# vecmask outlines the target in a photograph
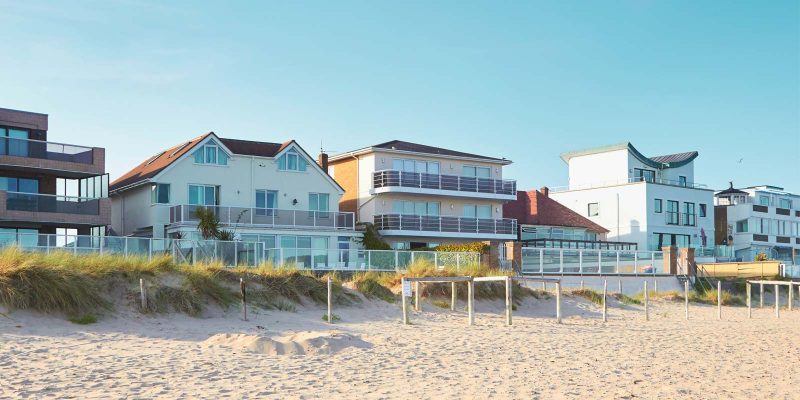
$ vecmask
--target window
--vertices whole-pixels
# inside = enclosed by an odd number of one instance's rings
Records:
[[[0,154],[5,154],[15,156],[19,156],[28,157],[28,147],[29,131],[20,129],[0,127]]]
[[[687,186],[687,178],[684,176],[679,176],[679,185],[684,187]]]
[[[791,209],[792,207],[792,203],[791,199],[781,198],[779,202],[780,206],[780,208]]]
[[[9,177],[0,177],[0,190],[12,192],[31,193],[39,193],[38,180],[34,179],[19,178]]]
[[[279,170],[284,171],[298,171],[302,172],[307,170],[307,163],[306,159],[299,154],[294,148],[291,148],[278,158],[278,166]]]
[[[415,215],[440,216],[440,203],[436,202],[418,202],[402,200],[402,201],[393,201],[393,212],[398,214],[411,215]]]
[[[705,218],[707,214],[707,205],[702,203],[700,204],[699,205],[699,217]]]
[[[788,231],[789,231],[787,221],[783,220],[778,220],[777,223],[777,235],[786,236]]]
[[[241,240],[245,242],[263,242],[266,250],[277,248],[276,247],[276,235],[251,234],[241,234]]]
[[[736,232],[739,233],[747,233],[748,231],[748,221],[746,218],[745,220],[741,220],[736,222]]]
[[[655,213],[662,213],[663,209],[663,203],[662,199],[655,199]]]
[[[463,216],[470,218],[477,218],[488,219],[492,218],[492,214],[491,205],[464,205],[463,210]]]
[[[684,212],[683,225],[688,226],[696,226],[695,203],[690,203],[686,202],[688,203],[684,203]]]
[[[214,141],[210,141],[201,147],[193,153],[194,157],[194,162],[197,164],[222,165],[227,165],[228,160],[228,156]]]
[[[679,225],[679,214],[678,210],[679,206],[679,202],[677,201],[667,200],[666,221],[667,225]]]
[[[491,168],[487,167],[469,166],[462,166],[462,175],[468,177],[487,178],[491,178]]]
[[[760,195],[759,198],[759,205],[765,206],[769,206],[770,201],[769,200],[769,196],[764,195]]]
[[[273,210],[277,208],[278,192],[273,190],[256,190],[255,195],[255,208],[256,206],[255,215],[273,215]]]
[[[439,162],[429,161],[422,161],[406,159],[393,159],[392,169],[395,170],[405,172],[412,172],[434,174],[439,174]]]
[[[189,185],[189,205],[195,205],[210,206],[219,205],[219,186],[207,185]]]
[[[151,185],[151,204],[168,204],[170,201],[170,184],[156,183]]]
[[[599,214],[599,204],[597,203],[589,203],[588,206],[588,215],[589,217],[598,216]]]
[[[329,194],[325,193],[309,193],[309,210],[314,211],[318,211],[325,212],[329,211]]]
[[[640,181],[651,182],[651,183],[655,181],[655,171],[651,170],[644,169],[634,168],[635,181]]]

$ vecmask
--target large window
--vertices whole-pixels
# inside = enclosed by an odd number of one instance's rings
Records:
[[[655,203],[654,205],[655,209],[655,213],[662,213],[663,209],[663,203],[662,199],[655,199]]]
[[[666,233],[656,233],[658,232],[652,234],[650,245],[650,250],[660,250],[664,247],[671,246],[682,248],[687,248],[691,246],[691,240],[689,235],[674,234]]]
[[[599,214],[599,203],[589,203],[588,206],[587,214],[589,217],[598,216]]]
[[[683,225],[690,226],[696,226],[696,216],[695,203],[684,202],[684,208]]]
[[[764,206],[769,206],[770,202],[769,196],[763,195],[759,195],[759,197],[758,204]]]
[[[255,194],[256,198],[255,199],[256,215],[272,215],[272,210],[276,209],[277,207],[278,192],[273,190],[256,190]]]
[[[463,210],[463,216],[470,218],[477,218],[488,219],[492,218],[492,214],[491,205],[464,205]]]
[[[473,166],[462,166],[462,175],[467,177],[490,178],[491,176],[491,168],[487,167]]]
[[[151,204],[168,204],[170,201],[170,184],[156,183],[151,184]]]
[[[434,174],[439,174],[440,170],[439,166],[439,162],[429,161],[421,161],[409,159],[393,159],[392,169],[395,170],[405,172],[412,172]]]
[[[655,182],[655,171],[651,170],[645,169],[634,168],[635,181]]]
[[[329,211],[329,193],[309,193],[309,210],[314,211],[318,211],[325,212]]]
[[[195,163],[200,164],[223,165],[227,165],[228,160],[228,156],[215,142],[211,141],[194,151],[194,159]]]
[[[398,214],[415,215],[440,216],[440,202],[419,202],[403,200],[397,200],[393,202],[393,212]]]
[[[253,234],[241,234],[241,240],[245,242],[263,242],[266,250],[277,248],[276,237],[275,235]]]
[[[29,135],[29,131],[15,128],[10,128],[0,127],[0,154],[7,155],[27,157],[28,155]]]
[[[746,218],[745,220],[741,220],[736,222],[736,233],[747,233],[748,231],[748,221]]]
[[[780,208],[791,209],[792,207],[792,199],[782,198],[779,200],[779,204]]]
[[[210,206],[219,205],[219,186],[207,185],[189,185],[189,205],[197,205]]]
[[[12,192],[33,193],[39,193],[39,183],[37,179],[33,179],[9,177],[0,177],[0,190]]]
[[[677,201],[668,200],[667,202],[666,219],[666,223],[670,225],[679,225],[679,212],[678,210],[679,206],[679,202]]]
[[[283,155],[278,158],[278,166],[279,170],[284,171],[306,171],[308,162],[293,148],[287,151]]]

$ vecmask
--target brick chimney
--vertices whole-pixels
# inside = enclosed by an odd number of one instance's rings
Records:
[[[329,157],[327,153],[321,152],[318,157],[317,163],[318,163],[322,170],[326,173],[328,173]]]
[[[549,197],[549,188],[545,186],[544,186],[540,188],[540,191],[545,197]]]

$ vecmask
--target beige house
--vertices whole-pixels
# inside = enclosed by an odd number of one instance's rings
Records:
[[[328,172],[345,190],[339,205],[340,211],[355,212],[357,221],[373,223],[383,238],[397,249],[409,249],[434,246],[440,244],[492,241],[498,242],[516,239],[516,220],[503,218],[503,203],[516,199],[516,181],[502,179],[502,169],[512,161],[396,140],[329,157]]]

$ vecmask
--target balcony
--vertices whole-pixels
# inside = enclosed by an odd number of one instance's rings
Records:
[[[517,221],[513,219],[492,219],[461,217],[405,215],[399,214],[383,214],[374,216],[374,227],[379,230],[382,235],[409,236],[421,236],[455,238],[492,239],[513,240],[517,238]]]
[[[294,229],[331,230],[343,230],[354,231],[354,213],[344,212],[295,210],[217,206],[178,205],[170,207],[170,224],[195,224],[199,221],[196,214],[197,209],[212,209],[219,220],[220,224],[231,226],[242,227],[285,228]]]
[[[692,189],[710,190],[706,184],[704,184],[693,182],[686,182],[663,179],[658,179],[646,180],[643,178],[632,177],[627,179],[603,181],[588,183],[571,184],[568,186],[554,187],[549,190],[553,193],[570,191],[610,187],[634,183],[640,183],[644,182],[648,183]]]
[[[26,139],[2,137],[0,141],[0,164],[8,169],[25,170],[47,170],[65,172],[59,175],[69,178],[74,178],[95,175],[100,175],[104,173],[104,161],[105,153],[104,149]]]
[[[0,191],[0,220],[9,221],[62,224],[69,225],[102,226],[110,224],[110,200],[106,198],[91,198],[45,194],[14,192]]]
[[[496,179],[410,172],[406,172],[395,170],[381,170],[373,173],[373,184],[372,193],[386,193],[390,192],[450,196],[473,198],[516,200],[516,181]]]

